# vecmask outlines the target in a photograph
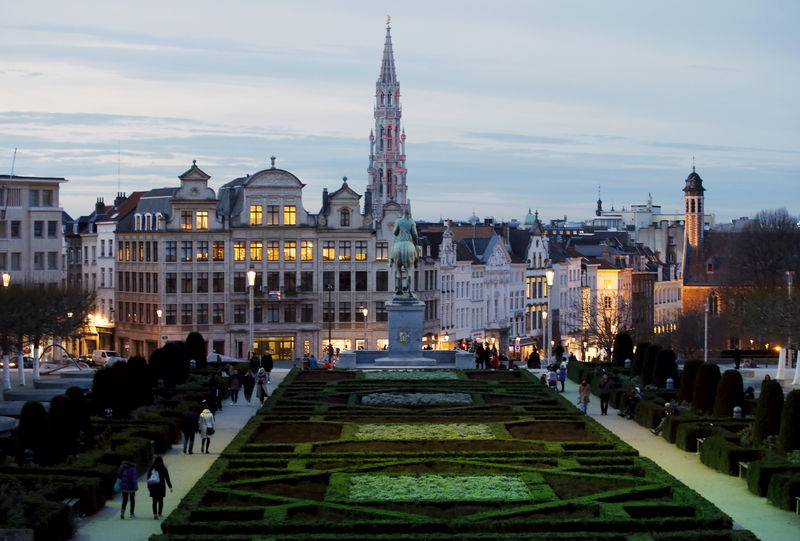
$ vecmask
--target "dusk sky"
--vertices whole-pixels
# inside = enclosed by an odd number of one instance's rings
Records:
[[[178,185],[177,177],[196,159],[215,190],[231,179],[269,167],[269,156],[306,183],[303,205],[312,213],[320,210],[322,188],[337,189],[345,175],[356,192],[364,193],[375,90],[384,40],[386,15],[391,13],[393,41],[407,141],[408,193],[416,220],[465,219],[473,213],[505,220],[522,219],[530,206],[544,218],[586,219],[592,215],[600,185],[605,208],[644,203],[649,195],[668,212],[681,210],[683,182],[695,161],[706,187],[706,207],[720,222],[783,206],[796,215],[800,191],[800,3],[793,1],[459,1],[148,1],[0,2],[0,173],[10,174],[16,146],[15,175],[66,177],[61,203],[71,216],[89,214],[98,195],[111,203],[115,193]]]

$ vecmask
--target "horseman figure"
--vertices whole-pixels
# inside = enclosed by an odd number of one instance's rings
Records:
[[[418,241],[416,225],[410,216],[410,212],[407,207],[402,217],[397,220],[393,230],[394,238],[390,254],[390,259],[395,271],[395,279],[396,297],[415,298],[414,291],[414,271],[418,258]]]

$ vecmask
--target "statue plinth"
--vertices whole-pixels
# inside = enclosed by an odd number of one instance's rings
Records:
[[[388,313],[388,338],[389,342],[388,353],[390,357],[422,357],[422,347],[423,324],[425,304],[414,297],[398,296],[385,305]]]

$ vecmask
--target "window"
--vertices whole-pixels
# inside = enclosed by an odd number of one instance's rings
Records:
[[[267,272],[267,291],[280,291],[280,274],[277,272]],[[257,281],[260,282],[260,280]]]
[[[323,261],[335,261],[335,241],[323,241],[323,256],[322,254]]]
[[[166,241],[165,252],[165,262],[175,262],[177,259],[177,241]],[[121,261],[122,259],[120,256],[119,260]]]
[[[213,292],[217,293],[220,292],[224,292],[224,272],[214,272],[213,275],[212,286]]]
[[[181,210],[181,217],[180,228],[183,230],[191,230],[192,228],[193,214],[191,210]]]
[[[367,271],[356,271],[355,276],[355,291],[366,291],[367,289],[368,274]]]
[[[6,238],[7,234],[7,221],[3,220],[1,221],[0,222],[0,238]],[[0,191],[2,191],[1,188]]]
[[[351,241],[339,241],[339,261],[349,261],[351,258]]]
[[[46,207],[50,207],[54,206],[53,203],[53,190],[42,190],[41,193],[42,199],[41,206]]]
[[[284,272],[284,291],[296,291],[297,285],[297,276],[294,271]]]
[[[159,292],[158,281],[158,273],[152,273],[152,283],[153,293],[157,293]]]
[[[340,211],[340,226],[345,227],[349,227],[350,225],[350,210],[345,208]]]
[[[300,287],[302,291],[306,291],[308,292],[313,291],[313,272],[307,271],[302,271],[301,276]]]
[[[329,302],[325,301],[323,304],[323,322],[334,322],[333,307],[333,302]]]
[[[339,322],[351,322],[351,303],[348,301],[343,301],[339,303]]]
[[[33,262],[34,270],[44,270],[44,252],[35,252]]]
[[[280,256],[279,249],[279,241],[267,241],[267,261],[279,261]]]
[[[381,271],[376,271],[376,291],[388,291],[388,271],[384,271],[380,270]]]
[[[165,324],[170,325],[175,325],[177,322],[177,306],[174,304],[168,304],[166,307]]]
[[[313,247],[313,241],[309,240],[301,240],[301,260],[306,261],[312,261],[314,256]]]
[[[267,205],[267,225],[273,226],[275,225],[279,225],[279,207],[276,205]]]
[[[163,215],[159,213],[157,214],[156,215],[156,230],[161,230],[163,226]]]
[[[245,292],[246,279],[245,272],[234,272],[233,283],[233,291],[237,293],[241,293]]]
[[[0,270],[7,270],[8,261],[7,258],[7,252],[0,252]]]
[[[384,261],[388,259],[388,241],[377,241],[376,244],[376,260]]]
[[[142,218],[140,214],[136,214],[134,217],[134,230],[139,232],[142,228]]]
[[[379,322],[383,322],[388,321],[388,313],[385,306],[385,301],[375,301],[375,320]]]
[[[197,241],[197,248],[196,261],[207,262],[209,257],[209,245],[208,241]]]
[[[297,257],[297,245],[296,241],[284,241],[284,261],[296,261]]]
[[[142,241],[138,242],[138,250],[139,258],[138,256],[139,261],[144,261],[145,253],[144,247],[144,243],[145,242]]]
[[[285,205],[284,208],[283,225],[296,225],[296,205]]]
[[[213,241],[212,248],[212,257],[214,261],[224,261],[225,257],[225,241]]]
[[[32,189],[30,190],[29,191],[29,206],[32,207],[38,207],[39,205],[39,190]]]
[[[193,308],[191,304],[181,304],[181,324],[186,325],[192,325],[192,316]]]
[[[233,245],[233,249],[234,261],[246,261],[246,250],[244,241],[234,241]]]
[[[10,233],[10,237],[13,238],[20,238],[21,236],[21,222],[19,221],[13,220],[15,221],[11,221]]]
[[[43,238],[44,236],[44,221],[40,221],[36,220],[38,221],[34,221],[34,237],[37,238]]]
[[[283,321],[286,323],[292,323],[296,322],[297,316],[296,311],[296,307],[293,303],[284,305]]]
[[[213,308],[213,324],[224,324],[224,303],[214,303]]]
[[[48,269],[53,270],[57,270],[58,268],[58,252],[48,252]]]
[[[209,310],[209,305],[206,303],[201,303],[197,305],[196,313],[197,311],[197,324],[208,324]]]
[[[181,274],[181,293],[193,293],[193,276],[191,272],[185,272]]]
[[[301,322],[305,323],[314,322],[314,315],[313,304],[309,303],[302,303],[300,306],[300,316]]]
[[[339,291],[351,291],[351,274],[349,271],[339,272]]]
[[[254,226],[258,225],[262,225],[263,221],[263,207],[260,205],[250,205],[249,210],[249,225]]]
[[[268,305],[267,308],[267,323],[280,323],[279,314],[279,310],[277,305]]]
[[[208,219],[209,215],[208,211],[202,210],[204,211],[197,211],[195,217],[195,225],[197,230],[208,230]]]
[[[146,214],[145,217],[145,230],[149,231],[150,230],[152,229],[152,214]]]
[[[331,271],[323,271],[323,290],[327,291],[335,289],[335,272]]]
[[[355,244],[356,253],[355,254],[355,259],[358,261],[366,261],[367,257],[367,241],[356,241]]]
[[[181,261],[192,261],[193,254],[192,241],[181,241]]]
[[[250,261],[261,261],[263,258],[263,245],[262,241],[250,241]]]
[[[247,323],[247,319],[246,317],[247,313],[246,304],[233,304],[233,322],[241,324]]]
[[[208,272],[198,272],[197,275],[197,287],[196,291],[199,293],[207,293],[209,284],[208,283]]]
[[[149,262],[150,260],[151,262],[151,242],[146,240],[145,245],[145,260]]]
[[[11,255],[11,270],[21,270],[21,252],[12,252]]]
[[[132,260],[131,251],[131,243],[127,241],[125,242],[124,243],[124,252],[125,250],[124,259],[126,261],[130,261]]]

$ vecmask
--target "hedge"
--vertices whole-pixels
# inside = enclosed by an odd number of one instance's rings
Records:
[[[718,384],[721,377],[719,368],[716,364],[710,363],[703,363],[698,369],[693,390],[692,407],[693,411],[701,413],[709,413],[713,410]]]
[[[700,360],[693,359],[684,362],[681,375],[679,399],[684,402],[691,402],[693,398],[694,387],[698,369],[704,362]]]
[[[749,447],[743,447],[730,442],[720,435],[712,435],[706,438],[700,450],[700,458],[702,463],[720,472],[734,476],[738,476],[739,466],[739,462],[751,462],[760,458],[760,449]]]
[[[650,344],[647,349],[642,366],[641,375],[641,386],[644,387],[652,384],[653,380],[656,358],[662,347],[657,344]]]
[[[618,367],[623,367],[626,359],[633,359],[633,342],[631,336],[627,333],[622,332],[615,336],[612,354],[612,365]]]
[[[787,453],[791,451],[800,449],[800,389],[796,389],[789,392],[784,401],[781,418],[781,426],[779,434],[779,445],[781,453]]]
[[[648,342],[642,342],[637,344],[632,362],[631,371],[631,375],[635,377],[641,377],[644,362],[646,355],[647,350],[650,345]]]
[[[796,503],[795,497],[800,497],[800,473],[796,472],[790,473],[780,473],[772,476],[769,483],[767,493],[767,499],[773,504],[782,509],[794,511]]]
[[[664,406],[664,401],[643,400],[639,401],[635,409],[634,420],[643,427],[650,429],[655,427],[660,421],[663,416]]]
[[[733,408],[740,407],[745,414],[744,392],[743,381],[740,371],[732,369],[724,371],[717,387],[717,391],[714,403],[713,413],[715,416],[728,417],[733,417]]]
[[[767,497],[768,486],[772,477],[776,474],[793,472],[800,473],[800,464],[793,464],[783,459],[770,458],[751,462],[747,471],[747,485],[749,491],[761,497]]]

